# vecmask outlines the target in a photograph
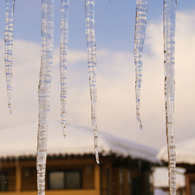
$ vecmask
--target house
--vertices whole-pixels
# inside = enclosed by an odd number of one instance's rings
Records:
[[[189,195],[195,195],[195,139],[192,139],[176,144],[176,151],[177,167],[180,167],[185,169],[185,174],[184,172],[185,177],[186,193],[184,194]],[[157,157],[166,163],[167,163],[167,156],[166,151],[167,153],[166,147],[165,147],[161,149]]]
[[[118,138],[106,133],[99,132],[99,141],[100,165],[96,164],[93,152],[93,132],[89,129],[85,127],[67,127],[67,138],[63,138],[61,125],[56,122],[51,122],[49,126],[48,139],[48,151],[46,177],[46,195],[121,195],[125,195],[129,194],[134,195],[153,195],[152,166],[159,163],[156,157],[157,151],[148,147],[126,140]],[[31,124],[15,128],[0,130],[0,195],[36,195],[36,148],[37,124]]]

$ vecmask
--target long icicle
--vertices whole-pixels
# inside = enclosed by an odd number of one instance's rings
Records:
[[[14,14],[15,0],[6,0],[6,4],[5,21],[5,31],[4,35],[5,49],[5,54],[4,58],[5,62],[5,68],[6,80],[7,90],[8,106],[10,114],[12,113],[12,107],[11,103],[12,99],[12,74],[13,60],[12,56],[13,44],[13,32],[14,18]]]
[[[40,76],[38,92],[39,96],[39,121],[37,141],[37,159],[36,163],[37,169],[37,183],[38,195],[45,195],[45,174],[46,168],[47,146],[47,140],[48,126],[50,107],[50,90],[52,73],[53,57],[53,52],[54,20],[54,0],[42,0],[41,5],[42,18],[41,21],[41,47],[42,47]]]
[[[140,126],[140,129],[142,129],[142,124],[140,114],[140,94],[142,78],[142,63],[143,51],[145,36],[146,27],[147,23],[147,14],[148,4],[147,0],[136,0],[136,18],[135,25],[134,44],[134,55],[135,73],[135,84],[136,102],[136,116]]]
[[[69,0],[61,0],[61,9],[60,28],[61,32],[60,43],[60,74],[61,92],[61,121],[63,128],[63,134],[65,138],[66,136],[66,130],[65,132],[66,124],[66,105],[67,87],[67,58],[68,40],[68,16]]]
[[[97,98],[96,79],[96,52],[95,33],[95,21],[94,17],[95,7],[95,0],[85,0],[85,6],[86,34],[87,47],[88,57],[88,62],[89,82],[90,95],[91,103],[91,118],[94,134],[94,150],[97,164],[98,163],[99,164],[98,144],[98,140],[97,121],[97,115],[96,111],[97,103]]]
[[[176,18],[176,14],[177,0],[164,0],[164,13],[163,11],[164,19],[163,23],[164,39],[164,63],[165,77],[164,84],[165,102],[166,124],[167,146],[168,153],[169,169],[169,187],[170,189],[169,194],[172,195],[176,195],[176,161],[175,140],[174,120],[175,96],[175,32]]]

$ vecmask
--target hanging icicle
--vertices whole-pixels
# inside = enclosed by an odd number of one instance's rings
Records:
[[[91,118],[94,134],[94,150],[97,164],[98,163],[99,164],[98,144],[98,140],[97,121],[97,115],[96,110],[97,98],[96,79],[96,52],[95,33],[95,21],[94,17],[95,7],[95,0],[85,0],[85,6],[86,34],[87,46],[88,58],[88,62],[89,82],[90,95],[91,103]]]
[[[63,134],[65,138],[66,136],[66,131],[65,133],[66,123],[66,105],[67,87],[67,57],[68,39],[68,16],[69,0],[61,0],[61,9],[60,28],[61,32],[60,43],[60,74],[61,92],[61,120],[63,127]]]
[[[166,123],[167,145],[168,154],[169,166],[169,179],[170,195],[176,195],[176,158],[175,143],[174,116],[174,109],[175,105],[174,101],[175,97],[175,36],[176,14],[177,0],[164,0],[164,19],[163,23],[164,37],[164,62],[165,76],[164,85],[165,101]]]
[[[135,24],[134,43],[134,55],[135,73],[135,84],[136,102],[136,116],[140,126],[140,129],[142,129],[142,124],[140,114],[140,94],[142,78],[142,63],[143,51],[145,36],[146,27],[147,23],[147,14],[148,4],[147,0],[136,0],[136,19]]]
[[[42,0],[41,6],[42,6],[41,10],[42,14],[41,25],[41,47],[42,47],[40,76],[38,92],[39,94],[39,124],[38,128],[37,147],[37,183],[38,195],[44,195],[45,193],[45,171],[46,167],[47,145],[47,138],[48,126],[50,106],[50,90],[52,73],[53,57],[53,48],[54,24],[53,20],[54,16],[54,0]]]
[[[13,44],[13,32],[14,18],[14,14],[15,0],[6,0],[6,4],[5,21],[5,31],[4,35],[5,49],[5,54],[4,58],[5,62],[5,68],[6,80],[7,90],[8,106],[10,114],[12,113],[12,107],[11,103],[12,99],[12,74],[13,60],[12,56]]]

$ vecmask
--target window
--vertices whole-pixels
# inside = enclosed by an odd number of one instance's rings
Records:
[[[120,189],[120,194],[123,195],[124,195],[124,173],[122,169],[120,169],[119,175]]]
[[[75,171],[50,171],[49,174],[49,189],[80,189],[81,187],[81,171],[77,171],[73,170]]]
[[[0,191],[6,191],[7,189],[7,174],[5,173],[0,173]]]
[[[130,187],[131,184],[131,172],[129,170],[127,173],[127,182]]]
[[[140,182],[139,178],[132,178],[132,195],[140,195]]]
[[[63,189],[65,188],[64,177],[64,172],[50,172],[49,177],[49,188],[52,189]]]

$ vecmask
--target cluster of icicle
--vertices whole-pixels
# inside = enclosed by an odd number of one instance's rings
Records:
[[[39,120],[37,142],[37,186],[39,195],[45,195],[45,175],[47,151],[47,139],[50,105],[50,90],[52,74],[53,58],[54,20],[54,0],[42,0],[41,5],[42,18],[41,21],[41,64],[39,85],[38,89],[39,99]],[[167,142],[169,165],[169,177],[170,195],[176,195],[176,179],[175,168],[176,162],[174,134],[174,117],[175,75],[175,20],[177,0],[164,0],[164,58],[165,80],[164,86],[165,96],[166,126]],[[98,148],[97,121],[96,105],[97,103],[96,76],[96,54],[95,31],[95,18],[94,16],[95,0],[85,0],[86,37],[87,43],[88,62],[89,84],[91,104],[91,118],[94,134],[94,150],[97,164],[99,163]],[[147,0],[136,0],[136,10],[135,33],[134,37],[135,45],[134,52],[135,74],[136,115],[140,125],[140,129],[142,129],[142,124],[140,114],[140,93],[142,78],[142,62],[144,41],[147,21],[147,8],[148,4]],[[63,127],[63,133],[66,137],[65,127],[66,129],[66,107],[67,85],[67,62],[68,40],[68,14],[69,0],[61,0],[60,32],[60,72],[61,94],[61,119]],[[8,105],[11,114],[12,112],[11,104],[12,94],[12,68],[13,64],[12,60],[13,38],[14,8],[15,0],[6,0],[5,31],[4,39],[5,43],[5,70],[7,87]]]
[[[52,76],[53,56],[54,28],[54,0],[42,0],[41,5],[41,11],[42,15],[41,22],[41,64],[38,90],[39,100],[39,119],[37,141],[37,187],[39,195],[45,195],[45,175],[46,169],[47,147],[47,139],[49,118],[50,106],[50,89]],[[86,0],[85,4],[86,18],[86,34],[88,57],[89,83],[91,106],[91,117],[94,134],[94,151],[97,163],[99,163],[98,148],[97,121],[96,106],[97,97],[96,90],[96,60],[95,27],[94,12],[95,0]],[[60,64],[61,102],[61,119],[63,127],[63,135],[66,136],[65,127],[66,129],[66,107],[67,85],[67,61],[68,39],[68,16],[69,0],[61,0],[60,31]],[[12,60],[13,38],[13,33],[14,11],[15,0],[6,0],[5,35],[5,69],[7,85],[8,106],[11,114],[12,82],[12,68],[13,64]]]
[[[175,143],[174,116],[174,112],[175,102],[174,104],[175,94],[175,26],[176,14],[177,0],[164,0],[163,22],[164,40],[164,67],[165,77],[164,82],[165,104],[166,126],[167,144],[169,167],[169,179],[170,195],[176,195],[176,160]],[[140,125],[140,129],[142,129],[142,124],[140,114],[140,93],[142,77],[142,66],[143,48],[144,44],[145,34],[147,19],[147,0],[136,0],[136,15],[135,28],[134,43],[134,53],[135,75],[135,83],[136,105],[136,116],[138,121]]]
[[[37,186],[39,195],[45,195],[45,171],[46,167],[47,147],[47,137],[50,105],[49,101],[50,97],[51,76],[53,60],[53,48],[54,14],[54,0],[42,0],[42,19],[41,26],[42,48],[41,65],[39,87],[39,124],[38,128],[37,149]],[[89,78],[89,83],[91,102],[91,116],[94,133],[94,148],[95,152],[96,162],[99,163],[97,144],[98,139],[97,135],[96,108],[96,50],[95,45],[94,14],[94,0],[86,0],[85,4],[86,14],[86,32],[87,46],[88,56]],[[64,138],[66,135],[65,129],[66,127],[66,107],[67,85],[67,61],[68,39],[68,14],[69,0],[61,0],[60,33],[60,72],[61,94],[61,115],[63,130]]]

